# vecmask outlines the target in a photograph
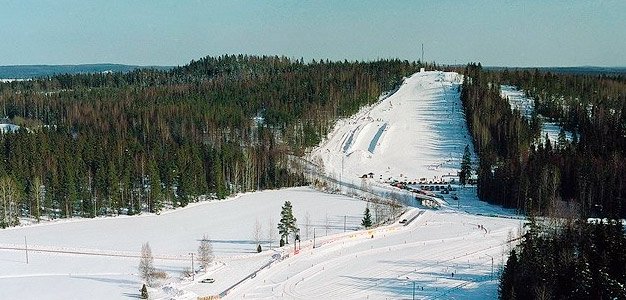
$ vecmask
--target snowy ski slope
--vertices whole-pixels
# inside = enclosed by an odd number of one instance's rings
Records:
[[[469,145],[473,152],[471,139],[468,133],[459,96],[459,87],[462,82],[462,76],[456,73],[432,71],[417,73],[406,79],[397,92],[372,106],[363,109],[357,114],[345,120],[340,120],[331,135],[311,154],[312,160],[322,163],[327,172],[350,182],[358,182],[358,177],[372,172],[376,180],[383,181],[395,180],[404,181],[416,181],[422,178],[432,179],[439,178],[443,175],[457,175],[465,146]]]

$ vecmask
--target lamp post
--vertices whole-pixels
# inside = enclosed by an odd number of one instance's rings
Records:
[[[27,241],[26,236],[24,236],[25,244],[26,261],[27,265],[29,263],[28,250]]]
[[[191,268],[192,276],[192,281],[195,281],[195,277],[194,262],[194,254],[196,254],[192,252],[188,254],[192,255],[191,256],[191,258],[192,270]]]

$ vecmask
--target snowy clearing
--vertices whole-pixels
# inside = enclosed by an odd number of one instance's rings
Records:
[[[147,215],[107,218],[73,220],[0,230],[0,288],[3,295],[11,295],[15,298],[28,299],[30,294],[24,294],[24,288],[34,285],[32,297],[39,299],[114,299],[137,296],[141,283],[137,269],[139,251],[143,242],[150,242],[157,269],[167,272],[173,281],[170,295],[158,289],[154,289],[156,296],[167,297],[180,293],[177,289],[184,286],[189,299],[195,299],[196,295],[218,294],[271,260],[275,251],[265,251],[259,255],[255,253],[256,246],[252,238],[254,223],[258,219],[262,227],[262,244],[265,250],[270,246],[266,237],[270,219],[274,228],[279,220],[281,207],[285,200],[291,201],[305,239],[305,215],[309,213],[311,226],[309,234],[312,239],[312,227],[315,225],[318,236],[326,235],[326,226],[329,235],[344,231],[344,217],[346,221],[346,231],[358,229],[365,202],[343,196],[321,193],[309,188],[293,188],[276,191],[266,191],[247,194],[228,200],[192,204],[187,207],[157,215]],[[190,253],[196,251],[203,234],[207,234],[212,241],[218,263],[215,267],[217,271],[210,275],[217,282],[209,285],[175,280],[185,268],[191,268]],[[24,238],[26,236],[29,250],[29,264],[25,263]],[[279,243],[275,239],[273,248]],[[20,248],[15,250],[1,248]]]

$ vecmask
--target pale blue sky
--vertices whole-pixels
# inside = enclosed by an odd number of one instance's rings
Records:
[[[31,64],[117,63],[147,65],[180,65],[207,55],[234,54],[277,54],[292,57],[359,60],[385,58],[419,59],[421,42],[425,44],[425,60],[443,63],[479,61],[486,65],[513,66],[578,66],[583,65],[626,66],[626,0],[552,1],[349,1],[343,0],[327,1],[132,1],[0,0],[0,65]]]

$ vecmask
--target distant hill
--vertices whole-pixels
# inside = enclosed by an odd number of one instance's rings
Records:
[[[564,74],[575,74],[598,75],[626,75],[626,67],[604,67],[590,66],[568,67],[505,67],[499,67],[491,66],[489,67],[485,67],[485,69],[490,70],[502,70],[506,69],[513,70],[532,70],[537,69],[544,72],[548,72]]]
[[[51,76],[57,74],[70,74],[91,73],[114,72],[129,72],[139,68],[144,69],[149,69],[168,70],[174,67],[169,66],[141,66],[117,64],[81,64],[79,65],[22,65],[0,66],[0,79],[24,79]]]

